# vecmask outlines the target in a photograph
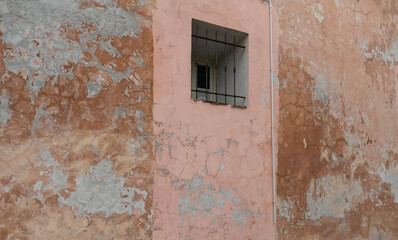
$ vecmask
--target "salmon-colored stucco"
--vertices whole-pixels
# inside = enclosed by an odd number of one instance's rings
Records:
[[[268,6],[256,0],[242,2],[238,0],[220,1],[159,0],[153,17],[154,51],[154,113],[156,144],[156,157],[154,195],[155,216],[153,238],[161,239],[274,239],[272,196],[271,127],[271,115],[269,83],[269,15]],[[191,24],[192,18],[248,33],[249,37],[249,105],[246,110],[224,105],[216,105],[192,100],[190,96],[191,84]]]

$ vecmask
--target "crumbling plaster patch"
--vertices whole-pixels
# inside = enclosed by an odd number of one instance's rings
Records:
[[[126,178],[116,176],[112,169],[113,165],[109,159],[104,159],[95,166],[91,166],[88,173],[83,173],[83,176],[75,179],[76,184],[77,186],[75,191],[71,193],[70,197],[65,199],[61,196],[59,196],[58,201],[61,206],[68,206],[75,210],[77,215],[96,214],[102,212],[106,213],[105,217],[109,217],[113,214],[121,214],[126,213],[132,216],[134,208],[141,211],[141,215],[146,213],[144,200],[147,198],[148,194],[145,190],[141,190],[133,187],[124,187],[126,180]]]
[[[322,217],[327,217],[344,218],[346,213],[367,198],[362,188],[361,181],[357,180],[349,180],[342,176],[327,176],[320,179],[312,180],[310,183],[309,189],[307,193],[307,202],[308,210],[306,213],[307,218],[314,221],[318,220]]]
[[[72,208],[77,216],[85,216],[89,217],[94,214],[105,212],[105,217],[109,217],[113,214],[121,214],[126,213],[132,216],[134,208],[140,210],[142,215],[146,213],[145,206],[145,200],[149,194],[145,191],[134,187],[125,187],[126,178],[116,176],[113,167],[112,161],[108,159],[102,159],[97,165],[91,166],[87,173],[83,172],[82,176],[75,179],[76,185],[76,189],[70,192],[66,190],[70,197],[64,197],[60,191],[66,188],[68,175],[65,174],[60,164],[54,160],[50,152],[46,150],[40,152],[40,158],[37,159],[38,162],[37,167],[44,165],[48,169],[40,174],[48,178],[48,184],[43,187],[41,179],[34,186],[34,190],[38,193],[33,197],[38,199],[44,204],[44,200],[42,194],[47,191],[53,191],[58,197],[58,203],[62,206],[67,206]]]

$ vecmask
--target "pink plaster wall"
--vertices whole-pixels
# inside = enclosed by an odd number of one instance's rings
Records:
[[[154,82],[153,86],[154,104],[154,131],[156,138],[154,200],[153,204],[155,213],[153,228],[153,239],[212,239],[274,239],[272,192],[271,134],[270,128],[271,120],[269,70],[269,17],[268,6],[256,0],[243,1],[237,0],[222,1],[206,0],[199,1],[183,0],[158,0],[153,15],[154,57]],[[249,107],[244,109],[193,101],[190,97],[191,73],[191,18],[249,33]]]

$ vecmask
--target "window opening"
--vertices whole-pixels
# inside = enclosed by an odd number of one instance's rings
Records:
[[[227,104],[240,107],[247,107],[248,103],[248,53],[247,49],[248,41],[248,34],[197,20],[193,19],[192,25],[191,80],[191,98],[197,100],[221,104]]]

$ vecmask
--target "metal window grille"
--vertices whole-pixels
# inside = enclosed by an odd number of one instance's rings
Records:
[[[247,34],[218,26],[193,19],[192,24],[192,41],[191,64],[192,68],[191,91],[191,96],[193,99],[220,104],[227,104],[239,107],[246,107],[247,105],[247,73]]]

